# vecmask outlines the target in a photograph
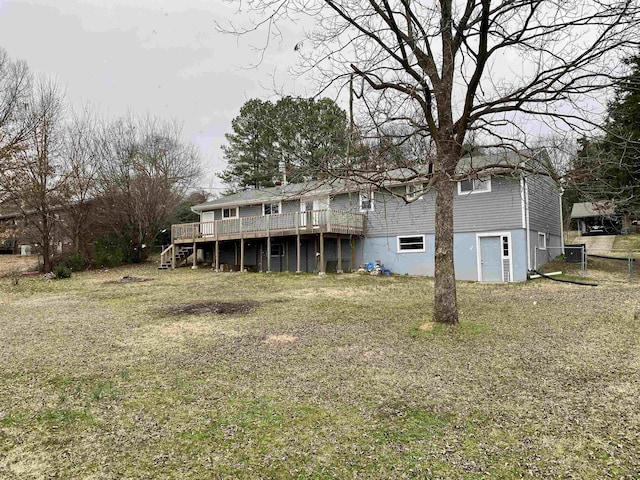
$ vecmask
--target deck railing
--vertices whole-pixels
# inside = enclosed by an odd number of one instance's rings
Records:
[[[360,235],[364,234],[365,216],[347,211],[337,210],[315,210],[310,211],[223,219],[214,221],[172,225],[172,241],[194,240],[207,237],[224,239],[241,238],[246,235],[253,237],[297,233],[312,233],[316,231],[335,233]]]

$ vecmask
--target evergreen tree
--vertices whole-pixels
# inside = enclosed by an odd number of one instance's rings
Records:
[[[232,121],[233,133],[225,134],[228,144],[222,148],[229,167],[219,176],[223,181],[233,187],[242,188],[250,187],[257,188],[273,186],[273,182],[278,170],[278,159],[274,151],[275,132],[270,123],[273,116],[274,105],[270,102],[253,99],[248,101],[242,106],[239,116]]]
[[[222,148],[229,167],[219,176],[224,182],[236,188],[258,188],[272,186],[282,175],[278,166],[284,161],[289,182],[294,182],[322,178],[329,169],[342,159],[345,153],[348,133],[347,114],[333,101],[327,98],[319,100],[291,97],[284,97],[275,103],[253,99],[245,103],[241,109],[239,116],[232,121],[233,132],[226,135],[228,144]]]

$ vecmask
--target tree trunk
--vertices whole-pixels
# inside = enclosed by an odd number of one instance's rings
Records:
[[[435,216],[437,220],[435,228],[435,279],[433,320],[439,323],[458,324],[458,314],[453,249],[453,206],[454,190],[453,185],[445,171],[440,170],[435,173],[436,177],[434,186],[436,193]]]
[[[42,253],[43,261],[43,273],[48,273],[52,271],[51,252],[49,241],[47,237],[47,241],[42,243],[41,249]]]

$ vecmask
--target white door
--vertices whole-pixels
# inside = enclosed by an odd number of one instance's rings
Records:
[[[321,223],[326,223],[326,211],[329,210],[330,200],[329,198],[310,200],[301,199],[300,207],[301,215],[301,221],[300,223],[301,227],[312,226],[315,228],[319,227]]]
[[[202,235],[214,235],[215,233],[214,227],[215,223],[203,223],[199,226],[201,227],[200,231]],[[200,218],[200,222],[214,222],[214,211],[203,211]]]
[[[501,237],[480,237],[481,270],[482,281],[493,282],[499,282],[503,281],[502,263],[501,256]]]
[[[314,201],[309,200],[301,199],[300,204],[300,226],[305,228],[309,225],[313,225],[312,213],[314,209]]]

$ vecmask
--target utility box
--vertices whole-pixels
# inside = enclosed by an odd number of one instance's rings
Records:
[[[579,264],[583,262],[582,254],[584,250],[586,254],[586,244],[574,244],[570,245],[565,245],[565,263],[575,263]]]

